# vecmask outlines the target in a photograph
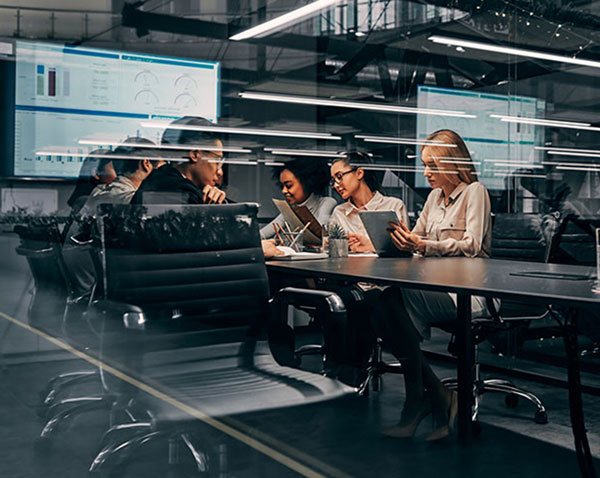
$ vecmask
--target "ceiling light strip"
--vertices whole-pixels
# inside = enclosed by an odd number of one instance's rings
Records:
[[[279,102],[297,104],[304,104],[318,106],[325,106],[343,108],[349,108],[390,113],[404,113],[467,118],[477,118],[476,115],[469,114],[463,111],[445,110],[430,109],[396,105],[353,101],[346,101],[316,97],[312,97],[255,92],[240,92],[239,96],[245,99]]]
[[[329,133],[307,132],[298,131],[278,130],[251,128],[241,128],[214,126],[205,126],[187,125],[173,124],[168,122],[154,121],[145,121],[140,123],[142,127],[162,129],[174,129],[192,131],[201,131],[219,133],[266,136],[281,137],[289,137],[311,139],[336,140],[340,140],[341,136],[335,136]]]
[[[123,146],[124,147],[153,149],[176,150],[190,151],[191,150],[214,151],[233,153],[251,153],[251,150],[243,148],[226,146],[220,147],[213,144],[187,144],[183,145],[161,144],[153,144],[118,142],[102,141],[98,141],[82,139],[78,141],[79,144],[84,145],[106,146],[117,147]]]
[[[362,139],[366,142],[381,143],[395,144],[410,145],[433,146],[456,147],[456,144],[447,144],[445,143],[432,141],[402,138],[390,137],[382,136],[378,136],[356,135],[355,138],[358,139]]]
[[[293,10],[287,13],[243,31],[230,36],[229,40],[237,41],[246,40],[252,38],[260,38],[279,31],[302,21],[305,19],[315,15],[321,11],[325,10],[345,1],[346,0],[316,0],[302,7]]]
[[[450,46],[457,46],[490,52],[501,53],[524,57],[570,64],[595,68],[600,68],[600,61],[588,60],[576,57],[570,57],[533,50],[504,46],[449,37],[438,35],[433,35],[427,38],[434,43],[443,44]]]

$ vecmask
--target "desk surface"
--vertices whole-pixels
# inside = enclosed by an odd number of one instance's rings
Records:
[[[595,279],[595,270],[591,267],[476,258],[454,257],[437,258],[416,256],[411,258],[377,258],[355,257],[350,258],[292,262],[274,261],[267,262],[268,270],[305,276],[349,280],[359,280],[381,284],[448,292],[516,299],[524,299],[571,306],[600,306],[600,295],[592,291]],[[578,280],[513,275],[517,273],[570,274],[587,278]]]

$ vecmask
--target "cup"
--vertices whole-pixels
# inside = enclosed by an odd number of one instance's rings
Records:
[[[348,257],[348,238],[338,239],[329,238],[329,258],[339,258]]]

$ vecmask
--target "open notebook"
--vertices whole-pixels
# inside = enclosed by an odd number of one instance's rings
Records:
[[[326,259],[329,255],[326,253],[302,252],[298,252],[291,248],[286,246],[277,246],[280,251],[284,252],[284,255],[276,256],[270,259],[275,260],[289,260],[293,261],[298,260],[305,260]]]

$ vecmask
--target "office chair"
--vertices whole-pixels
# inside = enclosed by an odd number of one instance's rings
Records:
[[[486,298],[487,307],[491,317],[476,317],[472,319],[472,340],[475,345],[474,378],[474,398],[472,414],[473,429],[478,430],[479,398],[486,393],[493,392],[505,394],[505,402],[508,407],[517,407],[519,397],[529,401],[536,407],[534,418],[535,423],[544,424],[548,422],[547,412],[539,397],[514,385],[511,381],[497,378],[481,378],[477,344],[490,340],[493,346],[491,350],[499,354],[508,354],[520,347],[525,339],[524,332],[532,321],[538,321],[550,316],[553,312],[551,308],[514,301],[503,300],[498,310],[497,302]],[[547,262],[551,242],[557,227],[556,217],[551,215],[531,214],[496,214],[493,221],[492,258],[541,262]],[[455,378],[447,378],[442,381],[449,389],[457,389],[458,383]],[[456,356],[456,347],[453,334],[448,348],[451,354]],[[442,326],[443,329],[452,333],[452,329]]]
[[[596,248],[595,229],[600,227],[600,218],[580,215],[572,213],[562,216],[556,233],[551,244],[548,261],[554,263],[596,266]],[[578,322],[580,332],[589,338],[591,343],[581,351],[581,356],[591,356],[596,357],[600,356],[600,327],[595,317],[591,317],[590,314],[582,314]]]
[[[81,322],[83,309],[81,303],[85,303],[86,297],[76,297],[63,257],[58,224],[55,218],[30,218],[28,223],[15,226],[15,230],[21,241],[15,252],[27,259],[34,282],[34,291],[28,312],[28,319],[31,325],[51,335],[65,340],[77,348],[83,348],[79,337],[75,338],[66,333],[66,323],[70,317]],[[85,412],[108,407],[107,397],[89,395],[73,397],[61,398],[64,393],[73,387],[95,379],[99,380],[98,370],[91,369],[62,373],[50,379],[40,394],[40,403],[37,409],[38,416],[46,421],[36,446],[42,448],[50,444],[48,439],[68,419]]]
[[[200,449],[192,437],[201,427],[198,420],[170,404],[139,391],[128,382],[107,373],[105,363],[211,418],[315,402],[342,396],[354,390],[329,378],[290,367],[289,353],[276,338],[272,344],[273,356],[261,338],[264,327],[277,322],[274,318],[269,319],[268,282],[256,219],[257,206],[248,204],[199,206],[160,206],[102,205],[94,244],[101,251],[104,298],[94,302],[89,311],[90,321],[102,331],[101,352],[101,373],[106,393],[114,396],[113,424],[104,435],[100,450],[90,468],[93,473],[119,463],[141,445],[157,439],[166,439],[169,444],[169,463],[176,464],[180,445],[191,451],[198,473],[210,470],[212,451],[216,445]],[[273,304],[301,297],[343,316],[343,305],[335,295],[321,291],[295,289],[279,292]]]

